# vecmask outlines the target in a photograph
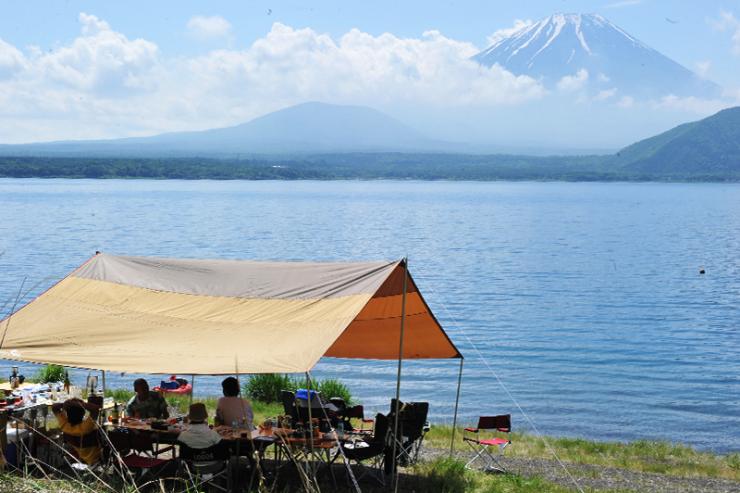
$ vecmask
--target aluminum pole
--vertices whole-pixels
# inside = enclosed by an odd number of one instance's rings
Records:
[[[452,457],[454,449],[454,444],[458,411],[459,399],[460,395],[462,372],[463,374],[463,366],[464,360],[461,355],[457,385],[456,398],[454,412],[452,434],[450,448],[450,457]]]
[[[408,257],[403,259],[404,268],[404,272],[402,298],[399,346],[399,352],[397,372],[396,398],[395,409],[394,430],[392,456],[392,472],[394,475],[394,491],[398,492],[397,454],[396,456],[398,437],[399,414],[400,404],[400,391],[402,367],[405,326],[406,303],[408,272]]]

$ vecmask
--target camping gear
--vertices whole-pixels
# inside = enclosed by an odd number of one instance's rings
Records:
[[[480,459],[485,461],[484,470],[495,472],[507,472],[498,459],[503,456],[504,451],[507,446],[511,444],[511,417],[508,413],[507,415],[485,416],[480,416],[477,428],[465,428],[463,439],[476,453],[466,464],[469,469],[473,463]],[[506,438],[495,436],[484,437],[480,432],[489,432],[501,434],[505,434]],[[492,454],[490,448],[498,447],[498,457]]]
[[[69,366],[115,372],[206,375],[250,373],[308,373],[322,357],[397,360],[396,398],[399,398],[403,359],[460,359],[460,375],[463,356],[438,323],[409,272],[407,260],[364,262],[263,262],[232,260],[203,260],[118,256],[97,252],[88,261],[12,315],[12,325],[5,319],[2,358],[19,361]]]
[[[3,324],[7,330],[3,348],[3,358],[119,372],[212,375],[242,373],[303,373],[309,371],[322,356],[390,360],[398,360],[401,313],[405,311],[403,359],[460,358],[460,353],[444,332],[407,272],[404,261],[366,262],[261,262],[230,260],[198,260],[116,256],[100,253],[15,313],[10,324]],[[255,341],[259,341],[260,350],[255,350]]]

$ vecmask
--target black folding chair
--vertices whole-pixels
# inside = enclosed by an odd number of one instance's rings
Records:
[[[181,475],[189,478],[188,482],[197,491],[201,491],[201,488],[213,488],[225,492],[231,492],[231,475],[229,447],[222,441],[211,447],[203,449],[197,449],[191,448],[184,444],[180,443],[180,465]]]
[[[466,468],[471,468],[472,464],[480,459],[485,461],[485,466],[483,470],[493,472],[507,472],[499,460],[503,455],[505,450],[511,443],[511,417],[508,413],[507,415],[485,416],[480,417],[476,428],[465,428],[463,436],[463,440],[472,448],[475,454],[466,464]],[[498,452],[497,456],[491,453],[491,448],[498,448]],[[505,435],[505,438],[496,435]],[[481,434],[486,432],[486,437]]]
[[[333,462],[339,457],[343,455],[351,466],[353,462],[360,473],[355,477],[359,480],[368,474],[382,486],[386,485],[384,472],[387,472],[385,461],[389,453],[388,445],[389,429],[389,417],[378,413],[375,420],[375,428],[372,435],[360,441],[346,443],[340,444],[341,450],[337,452],[332,461]],[[372,469],[366,466],[365,463],[372,463]],[[372,470],[376,473],[371,475]]]
[[[400,465],[405,467],[416,463],[426,434],[430,428],[427,419],[429,407],[429,402],[409,402],[405,403],[401,402],[399,406],[398,433],[394,435],[396,403],[396,399],[392,399],[391,404],[391,412],[389,415],[389,420],[390,432],[392,439],[396,441],[396,462]]]
[[[298,421],[298,413],[295,401],[295,396],[294,392],[286,390],[282,390],[280,393],[280,397],[284,410],[284,414],[290,417],[294,423]]]

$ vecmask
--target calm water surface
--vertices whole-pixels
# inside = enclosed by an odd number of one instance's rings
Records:
[[[496,379],[496,374],[542,433],[612,440],[662,438],[720,451],[740,451],[740,186],[719,184],[584,184],[554,183],[101,181],[87,180],[0,180],[0,306],[13,297],[26,276],[30,299],[99,250],[115,254],[305,260],[409,258],[409,266],[429,304],[466,357],[460,414],[471,423],[479,413],[513,413],[515,428],[532,429]],[[385,408],[395,389],[395,363],[324,359],[315,370],[316,376],[339,376],[371,411]],[[406,363],[403,398],[431,401],[433,420],[450,422],[457,371],[456,361]],[[219,379],[203,377],[196,383],[199,394],[217,394]],[[114,385],[129,386],[133,375],[111,376]],[[82,382],[85,371],[74,374]]]

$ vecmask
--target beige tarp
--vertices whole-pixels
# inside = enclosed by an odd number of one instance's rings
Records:
[[[117,256],[99,254],[0,324],[5,335],[0,358],[102,370],[150,373],[213,374],[287,372],[306,372],[323,356],[376,359],[398,359],[404,268],[403,262],[326,263],[167,259]],[[408,276],[403,358],[451,358],[462,357],[430,311],[410,276]]]

